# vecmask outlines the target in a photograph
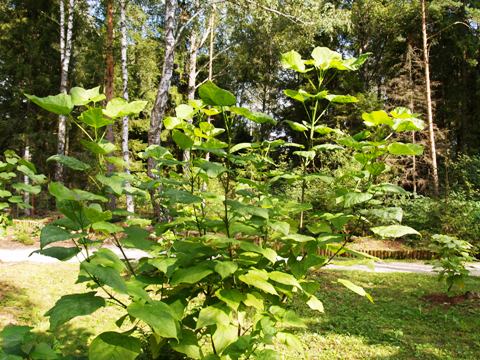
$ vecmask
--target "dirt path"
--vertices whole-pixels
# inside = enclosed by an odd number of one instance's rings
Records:
[[[350,270],[385,273],[394,272],[419,273],[433,273],[432,266],[428,264],[408,262],[374,262],[374,269],[366,265],[349,265],[351,266],[332,264],[326,266],[327,269],[342,270]],[[0,262],[20,262],[43,263],[56,263],[60,261],[53,258],[41,255],[37,253],[32,253],[38,248],[30,247],[31,248],[9,249],[0,249]],[[140,250],[125,249],[126,255],[132,259],[136,259],[147,256],[148,254]],[[480,276],[480,262],[470,264],[471,275],[476,276]],[[81,253],[77,258],[73,258],[67,262],[77,263],[84,258]],[[120,251],[114,247],[108,247],[114,252],[121,257]]]

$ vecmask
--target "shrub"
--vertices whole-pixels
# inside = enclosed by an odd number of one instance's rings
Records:
[[[480,202],[466,199],[464,196],[454,193],[445,201],[440,201],[428,197],[420,196],[404,198],[400,204],[404,210],[404,223],[420,231],[428,239],[432,234],[442,233],[458,237],[471,243],[475,247],[471,250],[474,254],[479,252],[480,246]]]
[[[237,106],[235,95],[208,81],[199,88],[200,99],[176,107],[175,116],[164,118],[164,126],[179,151],[153,145],[146,148],[141,158],[155,164],[152,177],[126,175],[120,165],[116,171],[107,171],[107,163],[117,164],[114,145],[104,140],[105,126],[124,116],[137,114],[145,107],[145,102],[113,99],[103,109],[95,104],[102,98],[97,88],[88,90],[75,88],[69,93],[46,98],[28,97],[46,110],[69,116],[88,138],[81,142],[91,156],[87,163],[71,157],[57,155],[51,158],[74,170],[87,172],[94,181],[90,191],[69,188],[58,182],[49,183],[49,193],[56,198],[58,210],[65,216],[42,229],[39,253],[63,260],[83,255],[78,282],[85,282],[91,291],[63,296],[47,314],[52,330],[77,316],[90,314],[107,305],[120,306],[124,314],[117,322],[120,331],[101,333],[90,343],[89,358],[97,360],[135,359],[139,354],[147,358],[157,358],[173,352],[192,358],[229,359],[252,358],[277,359],[273,345],[280,343],[301,352],[301,344],[291,330],[307,326],[291,305],[297,298],[321,313],[324,306],[316,296],[320,284],[307,278],[308,271],[325,265],[332,259],[318,256],[319,249],[330,248],[338,254],[349,250],[345,246],[351,236],[350,227],[359,224],[383,237],[398,237],[408,234],[418,234],[414,229],[400,225],[383,205],[385,198],[403,193],[404,189],[381,181],[381,175],[388,170],[384,163],[385,157],[421,154],[422,146],[394,141],[394,133],[423,129],[423,122],[406,109],[365,113],[363,118],[368,130],[353,136],[321,124],[327,107],[357,102],[355,96],[330,94],[323,84],[327,74],[357,69],[367,58],[343,59],[341,55],[326,48],[315,48],[309,61],[293,51],[283,55],[282,62],[286,68],[312,77],[311,88],[285,91],[285,95],[296,101],[308,104],[308,120],[287,121],[289,127],[307,137],[307,145],[288,143],[282,140],[247,143],[233,143],[232,126],[244,122],[275,123],[270,116]],[[119,209],[107,209],[108,196],[118,198],[128,193],[151,201],[153,209],[161,208],[162,216],[145,219]],[[360,168],[337,177],[317,171],[316,161],[319,152],[346,151]],[[314,206],[305,198],[309,183],[317,180],[331,183],[335,208],[330,213]],[[300,167],[287,171],[277,168],[270,154],[279,148],[294,149],[291,155],[299,159]],[[278,181],[299,185],[298,198],[292,198],[291,194],[271,191]],[[125,255],[124,248],[147,250],[149,256],[134,262]],[[106,238],[111,238],[123,257],[106,248],[91,251]],[[339,278],[338,283],[365,297],[371,298],[362,288]],[[384,221],[372,229],[368,216],[380,217]],[[75,122],[71,114],[74,106],[84,108]],[[70,240],[72,246],[60,247],[54,243]],[[182,161],[173,155],[178,152],[188,154]],[[156,234],[150,234],[147,225],[153,225]],[[215,117],[216,122],[208,122],[207,117]]]
[[[433,263],[434,268],[439,274],[439,279],[445,281],[447,286],[447,293],[450,293],[454,285],[460,289],[464,288],[464,283],[469,274],[466,263],[473,260],[470,254],[472,247],[472,245],[466,241],[450,236],[437,234],[432,236],[431,245],[431,249],[437,254],[437,258]]]

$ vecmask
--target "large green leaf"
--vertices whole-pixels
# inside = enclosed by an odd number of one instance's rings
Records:
[[[51,156],[47,159],[47,162],[51,161],[55,161],[71,169],[75,170],[84,171],[90,169],[90,165],[87,164],[73,157],[68,156],[64,155],[57,155],[59,154]]]
[[[196,329],[200,329],[207,326],[214,325],[227,324],[230,322],[228,313],[227,309],[220,305],[217,304],[203,308],[202,308],[199,314],[196,326]]]
[[[266,292],[270,294],[277,295],[277,292],[271,283],[268,282],[269,275],[266,271],[262,270],[254,269],[250,269],[247,273],[239,276],[239,280],[249,285],[257,288]]]
[[[208,161],[201,159],[196,160],[194,165],[204,170],[208,177],[212,178],[216,178],[217,177],[221,174],[228,171],[228,169],[220,163],[215,162],[211,161]]]
[[[325,96],[326,97],[324,98],[333,103],[354,103],[358,102],[358,99],[356,97],[349,95],[338,95],[330,94]]]
[[[292,286],[302,290],[302,288],[300,284],[296,278],[292,275],[284,272],[277,271],[273,271],[268,274],[268,275],[270,279],[276,282],[286,285]]]
[[[89,350],[89,360],[135,360],[142,351],[142,346],[140,340],[128,335],[115,332],[104,332],[95,338],[90,345]]]
[[[41,186],[37,185],[33,185],[22,183],[15,183],[11,185],[16,191],[23,192],[31,193],[36,195],[40,193],[41,191]]]
[[[182,338],[178,341],[173,341],[169,343],[172,349],[187,356],[191,359],[198,359],[202,358],[200,346],[199,347],[197,336],[194,332],[190,330],[184,329],[182,332]]]
[[[234,342],[238,337],[238,326],[231,324],[219,324],[216,329],[213,335],[212,339],[214,344],[217,351],[222,352],[226,347]]]
[[[320,69],[325,70],[331,67],[333,61],[337,60],[338,61],[342,61],[342,55],[337,52],[333,51],[326,47],[317,47],[312,51],[311,55],[314,61],[314,66]]]
[[[382,237],[391,238],[395,238],[402,237],[406,235],[421,235],[416,230],[408,226],[400,225],[390,225],[388,226],[383,226],[375,227],[371,228],[371,231],[377,235]]]
[[[145,107],[148,101],[138,101],[128,102],[121,98],[114,98],[109,101],[106,107],[103,111],[104,115],[113,119],[120,118],[125,116],[136,115],[140,113]]]
[[[176,117],[179,119],[191,119],[194,115],[196,111],[195,110],[192,106],[185,104],[181,104],[176,107],[175,110]]]
[[[324,90],[316,94],[311,94],[306,91],[302,89],[296,90],[287,89],[283,91],[285,95],[295,100],[302,102],[304,102],[311,99],[323,99],[328,95],[328,91]]]
[[[88,220],[88,224],[91,224],[103,221],[107,221],[111,219],[112,217],[112,212],[108,210],[107,211],[103,211],[102,207],[98,204],[96,203],[92,203],[94,204],[89,204],[89,206],[87,207],[83,207],[82,210],[83,214]]]
[[[8,352],[16,350],[16,348],[22,345],[31,337],[31,333],[32,327],[27,326],[11,325],[6,325],[0,332],[0,348]],[[4,355],[1,353],[0,351],[0,355]]]
[[[414,131],[419,131],[423,130],[424,126],[425,126],[423,121],[419,119],[411,118],[413,119],[395,119],[394,125],[392,127],[395,131],[399,132]]]
[[[337,281],[343,285],[350,290],[361,296],[367,297],[370,300],[373,304],[373,300],[370,294],[367,293],[362,287],[355,284],[348,280],[344,279],[338,279]]]
[[[177,320],[177,316],[170,306],[160,301],[155,301],[148,304],[135,303],[130,304],[127,309],[128,313],[135,318],[140,319],[153,328],[154,332],[160,336],[167,338],[179,339],[179,325]]]
[[[303,243],[304,242],[314,241],[315,239],[314,237],[306,235],[295,233],[291,233],[293,234],[288,234],[288,235],[282,238],[282,239],[287,240],[291,240],[297,242]]]
[[[393,126],[394,122],[392,118],[385,112],[385,111],[381,110],[379,111],[375,111],[368,113],[364,113],[362,114],[362,118],[364,121],[365,125],[371,127],[375,126],[384,125]]]
[[[390,144],[389,144],[387,149],[389,153],[395,155],[399,155],[418,156],[423,154],[423,146],[422,146],[418,144],[408,143],[395,142]]]
[[[324,308],[323,303],[315,296],[313,295],[312,294],[306,304],[313,310],[316,310],[323,313],[324,312]]]
[[[122,245],[128,248],[135,248],[143,250],[147,250],[151,248],[154,243],[148,239],[150,234],[148,231],[137,226],[130,226],[123,229],[127,236],[122,239],[121,240]]]
[[[43,249],[46,245],[57,242],[73,239],[85,236],[85,234],[79,233],[73,233],[62,228],[54,225],[49,224],[42,228],[40,235],[40,245]]]
[[[24,94],[27,98],[37,105],[50,112],[60,115],[68,115],[73,110],[74,106],[72,101],[71,96],[65,93],[61,93],[54,96],[49,96],[42,98],[32,95]]]
[[[12,193],[10,191],[6,190],[0,189],[0,197],[8,197],[12,196]]]
[[[71,88],[70,93],[71,98],[74,105],[77,106],[85,105],[91,102],[97,102],[101,101],[105,99],[105,95],[99,93],[100,86],[93,88],[89,89],[85,89],[80,87],[75,87]]]
[[[32,350],[29,354],[29,358],[33,360],[53,360],[60,359],[60,357],[51,347],[51,346],[44,342],[39,342],[41,343],[36,344]]]
[[[304,125],[300,123],[288,120],[285,120],[285,122],[289,125],[292,130],[296,131],[303,132],[309,129]]]
[[[247,119],[259,124],[268,123],[275,124],[276,122],[272,117],[266,114],[259,112],[250,111],[249,109],[241,107],[237,107],[233,106],[235,107],[230,107],[230,111],[236,114],[244,117]]]
[[[92,225],[92,229],[96,231],[105,233],[106,234],[112,234],[116,233],[123,232],[123,227],[119,226],[115,224],[104,221],[100,221],[93,224]]]
[[[86,270],[90,274],[94,276],[101,284],[107,285],[119,292],[124,294],[128,293],[128,289],[124,279],[120,274],[118,270],[112,267],[94,264],[84,261],[81,265],[81,269]]]
[[[169,189],[164,192],[164,195],[172,200],[172,202],[177,203],[190,204],[195,203],[199,203],[203,200],[201,198],[186,191],[173,189]]]
[[[116,146],[108,141],[102,140],[96,142],[94,141],[90,141],[82,139],[80,141],[83,147],[95,154],[102,155],[106,155],[116,150]]]
[[[215,292],[217,297],[233,310],[237,311],[242,301],[246,299],[245,295],[238,290],[236,289],[220,289]]]
[[[205,82],[207,83],[202,84],[199,88],[198,92],[200,97],[206,105],[221,106],[232,106],[236,104],[236,99],[234,95],[230,92],[226,90],[222,89],[210,81]]]
[[[176,117],[168,117],[164,118],[163,124],[166,130],[171,130],[175,128],[178,127],[184,123],[180,118]]]
[[[34,252],[42,255],[55,258],[61,261],[65,261],[71,259],[81,251],[76,247],[49,247],[49,248],[38,250]]]
[[[194,142],[194,140],[181,131],[174,129],[172,133],[172,138],[177,145],[183,150],[185,150],[189,149],[193,146]]]
[[[103,127],[115,123],[112,119],[105,117],[103,113],[101,108],[90,108],[82,113],[79,117],[79,120],[85,124],[93,128],[98,129]]]
[[[78,316],[82,316],[91,314],[106,304],[104,298],[95,295],[95,292],[86,292],[88,293],[66,295],[61,297],[50,310],[49,310],[44,314],[50,318],[50,330],[54,330],[59,326]]]
[[[211,268],[208,263],[203,263],[205,264],[201,264],[187,268],[179,269],[174,272],[170,282],[172,286],[173,285],[177,285],[181,283],[192,284],[198,283],[198,282],[214,272]]]
[[[224,279],[235,273],[238,268],[238,266],[235,262],[231,261],[217,261],[215,264],[214,268],[215,272],[216,272]]]
[[[97,201],[106,202],[108,199],[102,196],[91,193],[83,190],[75,189],[71,190],[66,187],[60,182],[53,182],[49,184],[49,193],[59,200],[88,201]]]
[[[342,203],[343,201],[344,206],[348,208],[368,201],[373,198],[373,195],[369,193],[351,192],[349,192],[341,197]]]
[[[116,195],[120,195],[123,193],[125,185],[126,180],[122,177],[117,175],[106,176],[99,173],[96,177],[97,180],[105,186],[108,186]]]
[[[281,55],[281,62],[282,66],[286,69],[290,69],[295,71],[303,73],[306,72],[305,66],[305,62],[302,58],[300,54],[294,50],[292,50],[288,52]]]

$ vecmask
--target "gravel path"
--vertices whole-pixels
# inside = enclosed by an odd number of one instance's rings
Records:
[[[20,262],[43,263],[56,263],[61,262],[54,258],[45,256],[37,253],[33,253],[39,248],[31,247],[33,248],[9,249],[0,249],[0,262]],[[147,253],[140,250],[125,249],[126,255],[132,259],[136,259],[147,256],[149,255]],[[74,257],[66,262],[73,263],[78,263],[84,259],[83,252]],[[114,252],[120,257],[123,257],[119,249],[115,247],[107,247]]]
[[[374,269],[366,265],[353,265],[347,266],[345,265],[331,264],[325,267],[328,269],[341,270],[352,270],[384,273],[395,272],[418,273],[433,273],[432,266],[427,264],[410,262],[374,262]],[[0,263],[24,262],[39,263],[55,263],[60,262],[56,259],[41,255],[33,252],[38,249],[33,247],[32,248],[10,249],[0,249]],[[136,259],[147,256],[148,254],[140,250],[125,249],[126,255],[132,259]],[[472,263],[470,268],[472,276],[480,276],[480,262]],[[67,262],[74,263],[78,263],[80,259],[84,259],[80,253],[78,258],[72,258]],[[115,247],[108,247],[121,257],[120,251]]]
[[[374,262],[374,269],[371,268],[365,265],[354,265],[348,266],[332,264],[326,266],[326,268],[332,269],[343,270],[352,270],[372,272],[386,273],[395,272],[418,273],[434,273],[432,266],[428,264],[408,262]],[[480,276],[480,262],[470,264],[469,270],[471,275],[476,276]]]

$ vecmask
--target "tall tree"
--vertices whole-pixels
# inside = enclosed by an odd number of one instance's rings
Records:
[[[160,145],[160,135],[163,125],[163,120],[168,102],[168,93],[173,73],[175,49],[175,15],[177,7],[177,0],[166,0],[165,11],[165,44],[164,61],[162,71],[162,76],[158,86],[158,90],[155,102],[151,113],[150,126],[148,134],[148,145]],[[148,164],[148,173],[151,178],[153,175],[152,171],[154,167],[153,159],[149,159]]]
[[[106,44],[105,48],[106,52],[105,57],[106,64],[105,79],[105,94],[107,103],[114,98],[114,68],[113,45],[114,19],[113,0],[107,0],[106,5]],[[113,125],[107,125],[106,134],[106,138],[109,142],[114,143],[115,139]],[[116,206],[116,198],[112,194],[109,198],[109,208],[113,210]],[[107,169],[109,173],[114,172],[114,165],[111,163],[107,163]]]
[[[429,139],[432,171],[433,191],[435,196],[438,196],[439,192],[439,183],[437,161],[437,155],[435,143],[435,137],[433,119],[433,117],[431,87],[430,76],[429,53],[428,40],[427,27],[426,0],[421,0],[422,31],[423,49],[423,54],[425,77],[425,85],[427,109],[427,115],[429,135]]]
[[[60,0],[60,53],[61,67],[60,88],[60,92],[67,93],[69,67],[72,50],[73,16],[74,18],[75,4],[75,0],[67,0],[67,17],[66,19],[65,6],[65,0]],[[67,133],[66,120],[66,116],[60,114],[58,122],[58,130],[57,137],[58,141],[57,148],[57,152],[60,156],[65,154]],[[55,179],[58,181],[63,181],[63,165],[57,162],[55,172]]]
[[[127,0],[120,0],[120,20],[121,42],[121,58],[122,80],[122,88],[123,98],[127,101],[129,100],[128,83],[127,51],[128,48],[127,33],[126,14]],[[128,143],[129,139],[129,119],[126,115],[122,120],[122,154],[125,165],[125,171],[128,175],[130,172],[130,164],[129,147]],[[126,194],[126,201],[127,211],[134,212],[134,203],[132,195]]]

